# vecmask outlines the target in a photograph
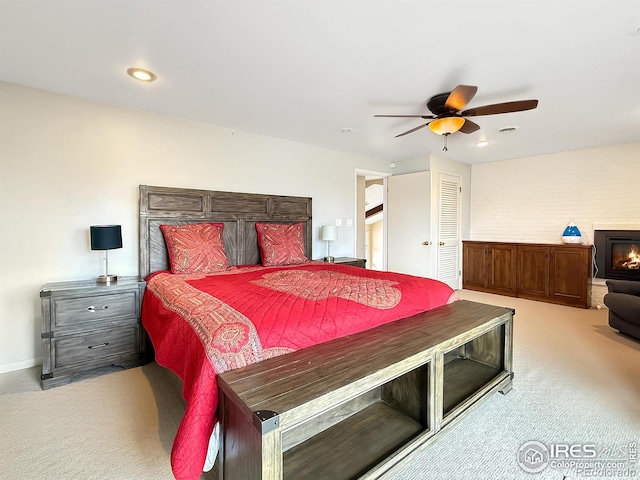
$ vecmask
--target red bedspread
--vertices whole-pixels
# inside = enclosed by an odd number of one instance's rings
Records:
[[[210,276],[178,275],[162,272],[149,276],[142,308],[142,322],[153,343],[157,362],[175,372],[184,381],[183,393],[187,406],[173,445],[171,461],[174,475],[179,480],[199,479],[204,464],[209,440],[216,421],[215,416],[218,401],[217,374],[275,356],[364,330],[446,304],[456,298],[453,290],[443,283],[430,279],[387,272],[378,272],[354,267],[313,262],[293,267],[273,267],[247,266]]]

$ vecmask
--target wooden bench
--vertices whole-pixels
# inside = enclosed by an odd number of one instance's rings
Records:
[[[490,394],[496,391],[509,392],[512,380],[512,338],[513,310],[466,301],[459,301],[418,315],[222,374],[219,378],[221,437],[219,460],[219,476],[226,480],[327,478],[333,480],[360,478],[377,478],[417,448],[435,441],[444,428],[459,421]]]

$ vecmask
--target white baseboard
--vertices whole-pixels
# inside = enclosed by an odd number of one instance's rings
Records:
[[[33,359],[23,361],[7,364],[0,365],[0,374],[20,370],[37,366],[42,364],[42,358],[37,358]]]

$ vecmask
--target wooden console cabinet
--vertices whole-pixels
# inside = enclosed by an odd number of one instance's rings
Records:
[[[463,288],[473,290],[518,297],[571,306],[586,308],[590,307],[588,291],[592,262],[591,251],[593,246],[578,244],[538,244],[468,241],[463,241]]]
[[[218,477],[225,480],[376,479],[417,448],[433,442],[447,426],[454,425],[496,391],[507,393],[512,385],[512,344],[513,310],[461,300],[424,313],[224,373],[219,376],[221,439]]]

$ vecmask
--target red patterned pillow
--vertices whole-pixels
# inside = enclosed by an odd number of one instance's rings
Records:
[[[230,265],[226,255],[223,239],[224,223],[198,223],[196,224],[174,225],[160,225],[168,249],[171,271],[177,274],[187,274],[200,273],[204,274],[217,272],[229,269]]]
[[[263,266],[279,266],[301,264],[308,261],[304,251],[304,224],[302,222],[294,224],[256,223],[256,225]]]

